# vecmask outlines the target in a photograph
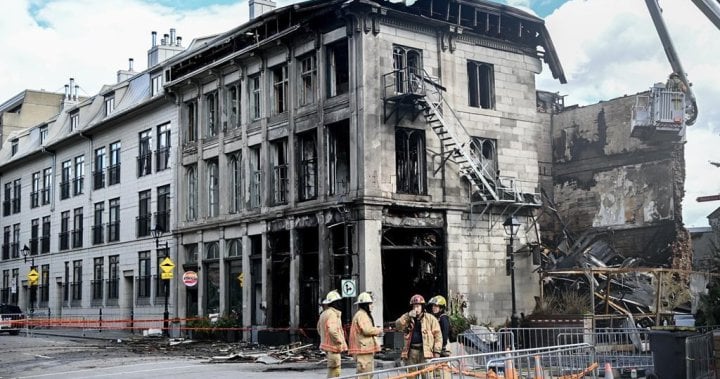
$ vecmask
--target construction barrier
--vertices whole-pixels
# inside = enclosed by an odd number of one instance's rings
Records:
[[[609,363],[615,369],[629,373],[633,368],[637,371],[652,370],[654,366],[653,356],[650,348],[649,335],[651,331],[644,329],[605,328],[590,332],[584,331],[577,333],[565,332],[557,335],[557,344],[575,343],[581,341],[595,346],[596,360],[601,366]]]
[[[368,373],[341,376],[341,378],[353,379],[369,375],[376,379],[392,379],[415,378],[420,379],[451,378],[511,379],[530,378],[563,379],[597,378],[597,370],[598,364],[592,360],[594,356],[593,346],[586,344],[573,344],[570,345],[474,354],[452,357],[432,359],[425,363],[394,368],[378,370]],[[543,376],[536,376],[541,372]]]
[[[686,337],[685,340],[686,366],[686,378],[696,378],[700,379],[711,378],[716,378],[716,370],[714,362],[714,344],[713,331],[699,335]]]

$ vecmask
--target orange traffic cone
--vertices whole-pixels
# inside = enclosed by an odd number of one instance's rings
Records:
[[[511,359],[509,359],[505,361],[504,372],[504,377],[507,379],[514,379],[517,377],[515,373],[513,362]]]
[[[606,363],[605,366],[605,374],[604,379],[614,379],[613,371],[610,363]]]
[[[541,361],[540,356],[537,355],[534,357],[535,361],[535,374],[534,379],[544,379],[544,371],[541,365]]]

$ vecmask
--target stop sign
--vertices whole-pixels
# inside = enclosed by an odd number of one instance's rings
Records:
[[[184,284],[188,287],[193,287],[197,284],[198,276],[196,272],[192,271],[187,271],[183,273],[182,279]]]

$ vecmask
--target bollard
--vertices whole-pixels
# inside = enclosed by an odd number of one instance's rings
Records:
[[[132,308],[130,311],[130,329],[132,334],[134,334],[134,311]]]
[[[102,316],[102,309],[100,306],[99,311],[99,332],[102,332],[102,321],[103,323]]]

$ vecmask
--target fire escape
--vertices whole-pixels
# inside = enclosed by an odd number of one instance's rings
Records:
[[[383,75],[384,122],[394,118],[396,127],[402,118],[407,116],[414,122],[421,113],[440,140],[443,147],[441,168],[449,160],[456,164],[460,175],[469,181],[471,188],[471,205],[482,207],[482,214],[493,206],[504,207],[501,214],[516,213],[521,209],[527,207],[541,207],[541,197],[533,185],[533,191],[527,191],[523,184],[515,178],[498,175],[493,161],[484,156],[476,139],[471,136],[450,104],[444,96],[446,89],[424,70],[409,67]]]

